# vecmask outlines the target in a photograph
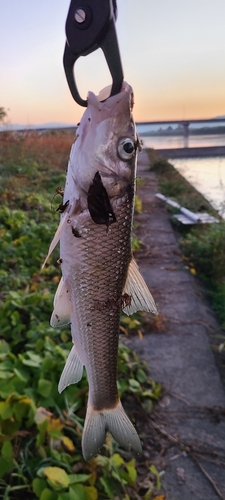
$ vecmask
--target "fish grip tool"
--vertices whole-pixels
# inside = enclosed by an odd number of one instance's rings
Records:
[[[72,95],[75,101],[80,105],[86,107],[88,101],[81,98],[78,90],[74,74],[74,67],[75,63],[80,56],[85,56],[98,49],[101,48],[105,56],[112,78],[112,86],[110,96],[117,94],[121,91],[123,80],[123,72],[118,43],[115,26],[116,8],[116,0],[71,0],[68,14],[66,22],[66,41],[63,59],[64,68],[68,84]]]

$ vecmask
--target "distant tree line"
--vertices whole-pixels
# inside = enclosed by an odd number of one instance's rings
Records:
[[[0,122],[4,120],[4,119],[7,115],[7,113],[4,107],[0,107]]]
[[[150,131],[142,132],[141,136],[167,136],[171,135],[172,136],[183,136],[184,131],[182,126],[180,126],[174,129],[170,126],[165,129],[161,129],[161,128],[155,131]],[[209,127],[211,126],[206,126],[199,128],[195,128],[189,127],[189,134],[192,135],[198,135],[225,134],[225,126],[221,125],[223,126],[217,126]]]

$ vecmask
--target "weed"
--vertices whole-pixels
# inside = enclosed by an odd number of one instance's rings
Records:
[[[218,316],[222,327],[225,328],[225,256],[224,252],[225,242],[225,222],[219,222],[221,223],[214,224],[200,228],[194,228],[180,241],[181,245],[182,251],[203,281],[206,283],[209,288],[209,293],[214,309]]]
[[[60,395],[57,388],[59,378],[72,345],[70,331],[53,330],[49,325],[54,292],[60,277],[56,254],[52,255],[45,269],[40,271],[49,244],[50,234],[54,234],[59,221],[52,202],[56,188],[64,185],[67,160],[74,132],[46,134],[28,133],[22,134],[0,133],[0,193],[2,201],[0,211],[0,291],[0,498],[7,500],[35,500],[63,500],[109,498],[129,499],[137,497],[139,489],[136,459],[131,459],[108,435],[103,453],[87,463],[81,457],[81,437],[87,401],[87,379],[85,375],[77,385],[70,386]],[[162,387],[149,377],[146,365],[138,360],[137,355],[124,346],[120,345],[118,359],[118,389],[122,399],[133,398],[133,408],[136,396],[147,412],[151,410],[153,402],[160,397]],[[133,317],[134,326],[138,329],[139,325]]]

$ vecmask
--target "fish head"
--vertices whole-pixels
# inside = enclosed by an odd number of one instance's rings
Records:
[[[88,95],[88,106],[82,118],[77,131],[77,137],[72,150],[70,160],[73,176],[76,180],[83,193],[87,193],[96,173],[99,172],[109,196],[119,196],[123,189],[127,185],[135,178],[138,143],[135,125],[132,114],[133,104],[133,91],[130,85],[124,83],[120,93],[112,97],[108,97],[103,101],[106,89],[103,90],[98,97],[90,91]]]

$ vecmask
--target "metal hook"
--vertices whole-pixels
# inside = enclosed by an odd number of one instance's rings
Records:
[[[112,84],[111,95],[114,95],[121,91],[123,80],[123,72],[115,26],[114,14],[116,11],[116,4],[115,0],[83,0],[71,0],[70,6],[66,22],[66,31],[67,41],[65,47],[63,59],[64,68],[68,84],[72,95],[75,101],[80,105],[86,107],[87,105],[87,100],[82,99],[79,93],[74,75],[74,66],[77,60],[81,56],[85,56],[99,48],[103,50],[112,78]]]

